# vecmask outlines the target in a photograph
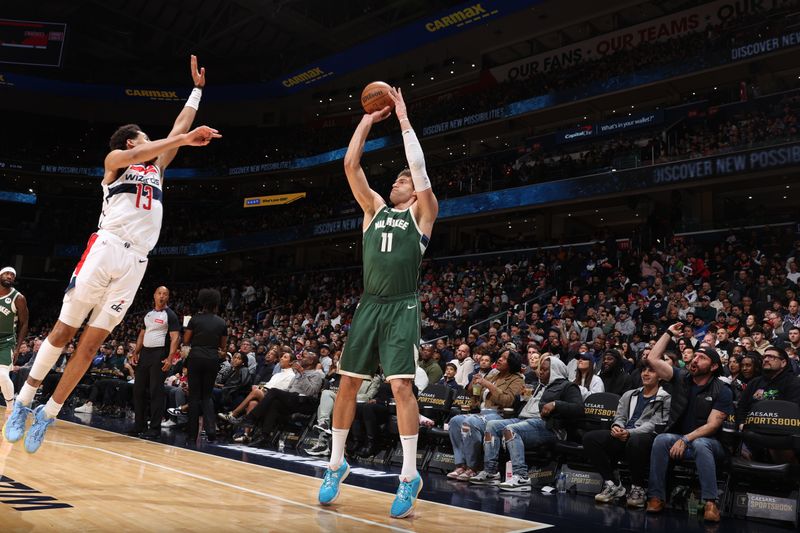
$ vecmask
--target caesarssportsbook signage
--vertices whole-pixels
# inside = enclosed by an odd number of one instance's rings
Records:
[[[775,9],[791,3],[784,0],[718,0],[620,30],[526,58],[491,69],[492,76],[499,82],[528,78],[534,75],[556,69],[571,67],[581,63],[633,48],[646,43],[664,41],[693,32],[704,30],[708,24],[717,25],[739,16],[764,15]]]

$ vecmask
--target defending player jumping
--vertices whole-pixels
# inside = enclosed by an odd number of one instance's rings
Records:
[[[147,266],[147,256],[157,242],[162,222],[162,198],[164,172],[181,146],[204,146],[220,136],[216,130],[204,125],[189,131],[197,111],[205,82],[205,69],[198,70],[196,57],[191,55],[191,71],[195,87],[175,122],[167,138],[153,141],[135,124],[120,127],[110,138],[110,151],[106,157],[102,184],[104,195],[97,233],[92,234],[67,287],[59,318],[38,353],[26,383],[19,392],[12,412],[4,427],[5,439],[14,443],[25,435],[26,422],[35,393],[41,382],[89,314],[89,318],[73,356],[67,365],[58,386],[49,401],[33,410],[34,420],[25,437],[25,449],[30,453],[37,451],[41,445],[48,427],[53,424],[63,404],[85,373],[100,346],[119,322],[123,319],[135,296]]]
[[[319,492],[319,503],[328,505],[334,502],[350,469],[344,458],[344,447],[355,412],[356,394],[363,379],[372,377],[380,363],[391,385],[397,407],[398,424],[403,453],[403,461],[399,487],[390,511],[392,518],[404,518],[412,512],[423,483],[416,469],[416,458],[419,418],[417,402],[412,390],[416,367],[420,334],[420,308],[417,291],[419,268],[438,213],[438,204],[427,175],[423,152],[409,120],[402,93],[392,88],[390,94],[402,132],[409,169],[400,172],[391,189],[390,200],[394,207],[388,207],[382,197],[370,188],[360,162],[366,140],[372,125],[390,117],[390,107],[365,115],[354,132],[344,159],[345,173],[354,196],[364,212],[363,235],[363,274],[364,292],[354,316],[346,345],[340,361],[341,382],[334,406],[331,459]]]

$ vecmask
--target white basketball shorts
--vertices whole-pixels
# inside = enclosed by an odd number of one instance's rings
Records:
[[[72,327],[79,328],[90,311],[89,326],[110,331],[121,322],[134,299],[145,273],[148,261],[147,252],[102,229],[90,237],[86,248],[74,271],[64,297],[59,320]]]

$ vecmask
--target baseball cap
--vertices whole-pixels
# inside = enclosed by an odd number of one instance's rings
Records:
[[[702,346],[695,350],[695,354],[701,353],[707,356],[712,362],[712,364],[715,363],[718,365],[718,373],[722,371],[722,364],[721,359],[717,351],[713,348],[706,346]]]

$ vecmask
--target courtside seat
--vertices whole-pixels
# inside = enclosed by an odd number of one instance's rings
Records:
[[[795,454],[800,455],[800,405],[791,402],[779,400],[762,400],[753,405],[745,421],[744,429],[741,433],[742,441],[752,450],[793,450]],[[735,472],[765,477],[773,477],[782,480],[791,475],[796,481],[800,479],[798,473],[799,467],[790,463],[780,464],[773,464],[750,460],[740,457],[733,457],[732,466]]]
[[[575,422],[575,427],[577,439],[560,441],[555,444],[555,452],[568,458],[583,457],[583,448],[582,439],[584,434],[589,431],[604,429],[610,429],[619,401],[619,395],[604,392],[592,394],[584,400],[584,416]]]

